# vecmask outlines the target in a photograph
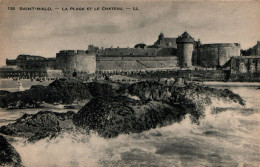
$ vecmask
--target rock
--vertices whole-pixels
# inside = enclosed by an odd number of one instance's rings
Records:
[[[92,82],[88,84],[88,88],[92,96],[96,97],[97,96],[113,96],[115,94],[115,90],[112,87],[112,85],[105,83]]]
[[[192,122],[199,123],[199,120],[205,116],[204,107],[211,104],[211,100],[210,97],[218,97],[226,100],[230,100],[243,104],[241,97],[227,90],[220,90],[207,87],[192,83],[179,86],[175,84],[166,86],[165,84],[153,81],[145,81],[132,84],[126,88],[129,93],[134,96],[138,96],[140,100],[132,99],[128,96],[123,96],[116,94],[111,95],[111,93],[100,93],[104,96],[97,96],[84,106],[73,118],[74,125],[97,131],[102,137],[114,137],[122,133],[139,133],[152,128],[169,125],[175,122],[180,122],[189,112]],[[111,88],[104,89],[108,92]]]
[[[17,167],[23,167],[20,155],[17,152],[12,145],[9,144],[5,138],[1,135],[0,136],[0,166],[4,166]]]
[[[88,86],[87,84],[82,82],[83,81],[75,80],[66,80],[62,79],[60,80],[56,80],[50,84],[47,88],[48,89],[50,89],[52,93],[46,97],[45,102],[50,103],[58,102],[64,104],[70,104],[74,102],[75,101],[79,101],[89,99],[93,98],[92,97],[91,93],[89,91]]]
[[[11,92],[3,90],[0,90],[0,97],[5,96],[11,93]]]
[[[75,113],[71,111],[69,111],[66,113],[59,113],[48,111],[41,111],[36,114],[24,114],[21,118],[17,119],[15,123],[9,124],[0,128],[0,133],[6,134],[7,135],[23,137],[27,138],[30,142],[36,141],[47,137],[53,137],[63,130],[70,130],[74,128],[74,125],[72,121],[73,116]]]
[[[87,128],[97,131],[101,136],[110,138],[111,137],[115,137],[123,133],[127,134],[130,133],[138,133],[160,126],[165,126],[173,123],[174,122],[182,120],[187,113],[181,109],[183,109],[182,107],[176,108],[168,104],[162,102],[158,102],[150,101],[148,102],[135,100],[128,97],[122,96],[114,96],[112,97],[107,96],[103,97],[97,97],[93,99],[81,109],[78,113],[74,115],[73,120],[76,126]]]
[[[54,104],[52,103],[67,104],[71,104],[75,102],[83,101],[84,100],[91,99],[92,97],[91,93],[89,92],[88,85],[84,83],[81,81],[76,80],[72,80],[60,79],[61,80],[56,80],[46,87],[41,85],[37,85],[33,86],[28,90],[20,92],[6,93],[1,97],[0,98],[0,107],[5,108],[36,108],[40,107],[45,103],[49,103]]]
[[[135,103],[135,101],[127,97],[112,97],[106,96],[102,97],[100,96],[93,99],[88,103],[74,116],[73,121],[77,126],[83,127],[87,127],[98,132],[101,136],[108,137],[112,137],[116,136],[121,133],[129,133],[133,127],[134,116],[134,112],[127,104]]]
[[[243,99],[238,95],[227,89],[224,90],[212,88],[193,83],[194,82],[183,84],[174,84],[170,85],[159,82],[152,81],[144,81],[142,82],[134,83],[128,87],[128,91],[131,95],[135,95],[139,97],[139,98],[143,100],[162,101],[174,106],[178,104],[188,112],[191,114],[191,118],[194,123],[199,123],[199,119],[205,117],[204,111],[204,107],[211,104],[211,97],[221,98],[226,101],[228,100],[236,102],[242,105],[245,105]]]
[[[128,87],[128,92],[131,94],[136,95],[143,100],[161,100],[169,97],[164,97],[168,95],[170,98],[170,93],[168,88],[165,84],[153,81],[144,81],[142,82],[134,83]]]
[[[211,88],[193,83],[184,83],[184,85],[170,84],[154,81],[146,81],[135,83],[131,85],[122,85],[110,83],[103,83],[93,82],[85,85],[76,81],[58,80],[49,85],[49,92],[56,91],[51,95],[60,96],[51,99],[61,99],[61,102],[72,102],[76,99],[88,98],[92,98],[88,103],[75,114],[73,112],[61,113],[57,113],[49,111],[43,111],[36,114],[26,114],[14,123],[0,128],[0,132],[7,135],[20,136],[26,137],[30,141],[36,141],[48,137],[54,137],[60,132],[64,130],[71,130],[76,126],[84,129],[97,131],[100,136],[111,138],[120,135],[118,134],[139,133],[157,127],[169,125],[176,122],[180,122],[189,112],[192,122],[199,123],[199,120],[205,116],[204,107],[211,104],[211,97],[216,97],[225,100],[233,101],[244,105],[243,99],[238,95],[226,89],[222,90]],[[36,91],[42,90],[44,97],[49,97],[49,94],[44,95],[45,87],[40,86],[30,88]],[[66,96],[70,96],[67,100],[63,100]]]

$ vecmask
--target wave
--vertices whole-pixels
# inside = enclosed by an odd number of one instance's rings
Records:
[[[257,166],[259,163],[260,152],[259,141],[260,133],[258,129],[260,117],[259,109],[256,104],[252,104],[248,100],[245,107],[231,100],[228,101],[224,98],[210,97],[211,102],[204,106],[203,112],[204,116],[199,119],[199,124],[193,124],[192,113],[187,113],[181,117],[180,121],[162,126],[156,126],[151,129],[137,133],[119,134],[113,138],[106,138],[102,137],[95,131],[90,131],[90,133],[84,133],[76,131],[63,131],[53,138],[45,138],[30,144],[25,138],[14,142],[13,145],[20,155],[25,166],[29,167],[54,166],[76,167],[87,166]],[[123,98],[133,107],[138,107],[138,105],[132,105],[134,99],[129,99]],[[153,103],[159,103],[156,100],[147,107],[154,108]],[[107,101],[107,106],[111,107],[111,103]],[[191,99],[197,96],[191,96]],[[115,104],[121,104],[121,101]],[[153,98],[157,97],[153,94]],[[116,101],[112,101],[114,105]]]
[[[142,166],[210,166],[218,165],[223,166],[240,166],[249,165],[256,166],[259,162],[259,133],[251,134],[255,131],[259,125],[259,111],[248,115],[243,115],[240,111],[250,108],[240,106],[235,103],[231,103],[215,99],[211,105],[205,108],[205,118],[200,121],[200,124],[193,124],[189,114],[180,122],[168,126],[155,128],[141,133],[134,134],[121,134],[114,138],[107,139],[100,137],[97,133],[92,131],[89,135],[77,132],[65,132],[53,139],[43,139],[34,143],[30,143],[18,141],[13,144],[15,148],[21,156],[25,166],[29,167],[38,166],[61,166],[70,167],[93,166],[133,166],[137,165]],[[212,108],[220,105],[226,108],[225,112],[212,113]],[[255,122],[255,124],[249,124],[245,121]]]

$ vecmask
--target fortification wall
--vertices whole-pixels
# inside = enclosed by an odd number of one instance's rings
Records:
[[[81,54],[75,55],[75,66],[76,64],[75,70],[79,72],[94,73],[95,73],[96,69],[96,55],[92,53],[93,54]]]
[[[236,43],[232,44],[229,43],[225,44],[221,43],[223,44],[209,44],[201,45],[199,49],[199,56],[198,56],[200,60],[198,61],[200,66],[214,68],[219,66],[223,66],[225,64],[229,61],[231,57],[240,56],[240,44]]]
[[[153,79],[157,80],[163,78],[172,78],[176,79],[178,78],[182,78],[186,80],[199,81],[226,81],[228,78],[227,72],[222,70],[167,70],[163,71],[156,71],[148,73],[142,74],[134,73],[136,74],[131,74],[128,76],[140,79],[155,80]]]
[[[74,68],[75,62],[75,57],[73,53],[57,53],[56,58],[57,64],[57,68],[63,71],[64,74],[67,74],[73,72],[75,67]]]
[[[71,50],[69,51],[60,51],[56,56],[57,64],[57,68],[62,70],[63,71],[65,75],[71,75],[74,71],[79,72],[91,73],[95,73],[96,69],[96,58],[95,54],[91,53],[92,54],[88,54],[84,51],[75,51]]]
[[[129,56],[120,57],[102,56],[98,57],[97,58],[97,70],[133,70],[138,69],[157,68],[171,68],[178,67],[178,58],[175,56],[159,56],[161,57],[153,56],[143,56],[139,57],[137,56],[133,57]]]

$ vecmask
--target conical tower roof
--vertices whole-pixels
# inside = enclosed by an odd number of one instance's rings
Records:
[[[181,38],[192,38],[189,34],[189,33],[185,31],[180,37]]]
[[[194,42],[194,38],[193,38],[185,31],[182,35],[177,38],[176,43],[193,43]]]
[[[163,39],[164,38],[164,34],[161,32],[158,37],[158,39]]]

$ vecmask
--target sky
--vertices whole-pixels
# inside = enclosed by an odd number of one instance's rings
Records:
[[[210,43],[240,43],[243,50],[255,45],[260,39],[260,1],[159,1],[150,1],[146,0],[140,1],[58,1],[31,1],[22,0],[16,1],[0,0],[0,66],[5,65],[5,58],[14,59],[20,54],[27,54],[38,55],[46,57],[55,57],[58,50],[87,50],[88,45],[92,44],[99,47],[132,47],[138,43],[152,44],[157,40],[159,33],[163,32],[165,37],[176,37],[186,31],[197,40],[199,39],[203,44]],[[20,7],[51,7],[53,11],[31,11],[19,10]],[[69,10],[64,12],[65,7],[69,8],[72,7],[92,7],[92,10],[76,11]],[[114,11],[102,10],[93,10],[98,7],[121,7],[125,10]],[[8,10],[8,7],[15,7],[15,10]],[[135,6],[140,10],[131,10]]]

